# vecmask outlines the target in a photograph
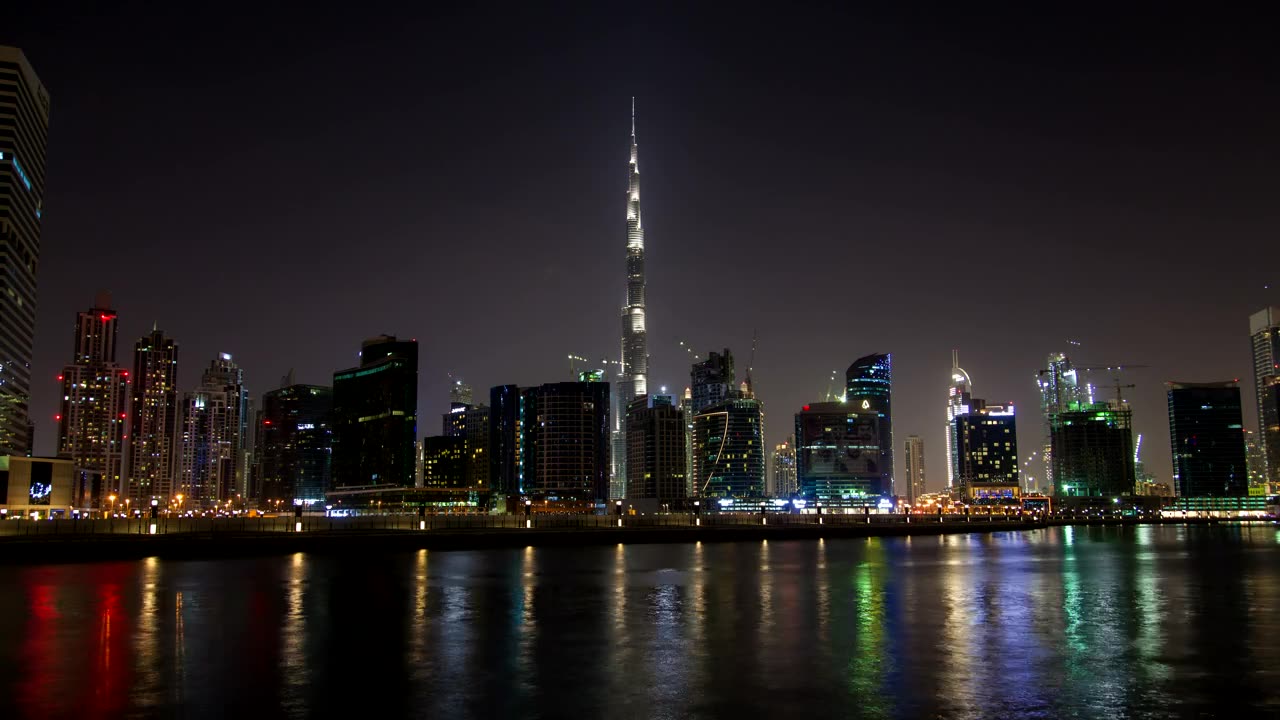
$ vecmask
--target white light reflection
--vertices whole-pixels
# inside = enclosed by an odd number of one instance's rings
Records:
[[[306,628],[305,599],[305,589],[307,577],[307,562],[304,554],[299,552],[292,555],[287,573],[286,605],[287,609],[281,632],[281,654],[280,665],[283,684],[282,695],[292,704],[297,704],[305,701],[309,675],[305,644]]]

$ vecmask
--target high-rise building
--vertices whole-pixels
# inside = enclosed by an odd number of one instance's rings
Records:
[[[231,475],[224,479],[225,491],[224,499],[237,496],[245,499],[250,494],[249,479],[253,447],[251,432],[252,409],[248,391],[243,381],[243,372],[228,353],[220,353],[203,373],[201,388],[213,392],[221,391],[227,394],[228,430],[228,439],[232,461]]]
[[[795,441],[793,435],[789,435],[786,441],[775,446],[771,460],[772,476],[770,492],[774,497],[787,498],[796,494],[798,490],[796,463]]]
[[[1168,383],[1168,406],[1175,489],[1179,497],[1242,497],[1248,495],[1249,484],[1243,432],[1240,390],[1236,382],[1202,383],[1174,383]]]
[[[1050,452],[1052,460],[1053,493],[1058,497],[1117,497],[1134,493],[1136,478],[1133,453],[1132,415],[1128,405],[1117,402],[1085,402],[1072,401],[1063,409],[1050,415]]]
[[[0,135],[0,455],[30,455],[34,426],[29,419],[30,370],[36,314],[37,274],[40,247],[42,203],[45,192],[45,161],[50,100],[47,92],[20,49],[0,45],[0,117],[4,118]]]
[[[908,504],[914,505],[920,497],[926,493],[926,483],[923,439],[917,435],[908,435],[905,446],[905,457],[907,465],[907,472],[906,495]]]
[[[807,404],[795,415],[796,463],[799,494],[808,500],[821,502],[825,505],[876,506],[881,499],[893,496],[891,474],[883,466],[886,457],[892,457],[892,452],[883,446],[882,414],[873,397],[864,395],[855,400]]]
[[[294,383],[291,375],[282,387],[264,393],[258,426],[258,442],[255,459],[259,472],[257,497],[264,507],[272,506],[277,502],[288,507],[298,498],[307,504],[323,501],[331,485],[332,471],[332,423],[333,391],[330,387]]]
[[[466,465],[466,443],[464,437],[454,436],[430,436],[422,439],[423,487],[439,490],[467,490]]]
[[[722,354],[711,351],[707,359],[693,364],[691,371],[691,410],[695,415],[710,406],[718,404],[735,397],[737,389],[734,362],[731,352],[726,348]]]
[[[685,424],[685,458],[686,497],[692,498],[696,497],[695,478],[693,458],[693,422],[694,414],[692,410],[692,392],[690,387],[686,387],[681,399],[680,408]]]
[[[176,342],[154,326],[152,332],[136,342],[132,387],[129,438],[128,496],[136,506],[155,497],[166,501],[173,496],[173,485],[177,456],[176,436],[179,411],[177,391],[178,349]]]
[[[608,383],[561,382],[532,387],[523,391],[518,459],[524,493],[548,500],[605,501],[610,495],[610,388]]]
[[[876,466],[881,474],[881,492],[889,496],[894,495],[894,466],[891,404],[892,388],[891,355],[887,354],[872,354],[855,360],[846,371],[846,401],[861,418],[875,416],[875,423],[878,434],[880,456]]]
[[[452,437],[464,437],[466,430],[466,413],[471,407],[470,403],[451,402],[449,412],[442,415],[442,435]]]
[[[973,400],[970,411],[956,416],[954,420],[956,447],[956,464],[953,473],[956,483],[955,490],[964,501],[982,502],[1013,501],[1021,495],[1016,432],[1016,417],[1013,405],[988,406],[981,400]]]
[[[414,484],[415,463],[418,362],[417,340],[401,341],[394,336],[380,335],[362,343],[359,366],[335,373],[333,383],[333,483],[335,488],[380,486],[410,487]]]
[[[517,385],[500,385],[490,389],[489,440],[490,486],[495,494],[509,498],[517,496],[524,492],[520,462],[520,447],[523,412],[523,394]]]
[[[1268,383],[1269,378],[1280,376],[1280,307],[1270,306],[1250,316],[1250,327],[1258,421],[1259,443],[1262,449],[1266,475],[1269,482],[1280,482],[1280,391]]]
[[[1245,448],[1250,486],[1260,486],[1267,485],[1265,461],[1257,433],[1251,430],[1245,430]]]
[[[1262,388],[1259,394],[1261,405],[1260,422],[1265,422],[1266,426],[1260,426],[1259,435],[1268,482],[1280,484],[1280,459],[1273,462],[1272,457],[1280,458],[1280,373],[1265,377],[1261,380]]]
[[[957,463],[956,443],[954,417],[968,413],[972,405],[972,384],[968,373],[958,365],[958,351],[953,350],[953,366],[951,370],[951,384],[949,388],[947,405],[946,448],[948,458],[947,477],[947,491],[953,491],[955,487],[954,469]]]
[[[465,383],[460,379],[454,379],[450,387],[450,399],[451,405],[469,405],[473,404],[473,395],[471,386]]]
[[[108,292],[98,292],[94,307],[77,314],[73,359],[60,376],[63,398],[59,415],[58,456],[73,460],[78,468],[100,473],[99,494],[84,499],[95,507],[101,507],[106,495],[121,492],[125,434],[128,404],[129,372],[116,364],[117,317]]]
[[[1093,402],[1087,387],[1080,384],[1077,371],[1068,357],[1062,353],[1051,353],[1047,359],[1047,367],[1037,373],[1037,383],[1041,396],[1041,407],[1044,424],[1044,436],[1042,460],[1044,464],[1044,482],[1041,487],[1055,487],[1054,468],[1052,449],[1053,418],[1059,414],[1067,411],[1070,407]]]
[[[645,282],[645,242],[640,203],[640,180],[638,166],[638,148],[636,140],[635,103],[632,97],[632,113],[630,155],[626,209],[626,302],[621,312],[621,360],[614,404],[613,430],[612,496],[619,497],[625,489],[626,478],[625,427],[625,415],[631,399],[648,393],[647,384],[648,363]]]
[[[200,508],[214,507],[232,495],[234,472],[237,458],[233,448],[234,402],[224,390],[202,384],[201,388],[184,393],[181,407],[177,483],[174,495],[183,494],[183,507]]]
[[[474,491],[491,491],[490,475],[491,465],[489,457],[490,451],[490,408],[486,405],[482,404],[468,409],[466,413],[464,429],[466,469],[466,486]]]
[[[646,395],[632,399],[627,411],[627,481],[626,498],[634,500],[644,499],[655,500],[675,508],[682,505],[686,497],[687,482],[685,475],[685,419],[670,395]]]
[[[461,386],[467,389],[465,395],[457,395],[451,392],[452,401],[449,412],[443,415],[443,436],[461,439],[464,443],[463,455],[466,460],[465,474],[466,478],[465,486],[472,490],[489,490],[489,480],[491,473],[489,453],[490,421],[490,408],[482,404],[477,406],[459,401],[461,397],[471,398],[470,386]]]
[[[759,400],[753,398],[731,397],[718,403],[704,407],[694,415],[692,435],[695,496],[711,499],[751,499],[763,497],[765,493],[766,470],[763,421],[763,406]]]

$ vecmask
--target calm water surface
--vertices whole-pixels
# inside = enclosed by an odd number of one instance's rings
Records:
[[[394,554],[377,557],[295,556],[198,562],[147,561],[0,568],[0,696],[10,717],[362,715],[368,717],[922,717],[1151,717],[1280,713],[1280,534],[1274,526],[1206,528],[1069,528],[951,537],[567,548]]]

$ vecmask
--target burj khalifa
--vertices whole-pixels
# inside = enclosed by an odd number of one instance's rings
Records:
[[[626,475],[625,418],[628,403],[635,397],[647,394],[647,379],[648,363],[645,306],[644,234],[640,204],[640,182],[635,124],[635,101],[632,97],[632,113],[629,174],[626,209],[626,300],[621,312],[621,362],[616,384],[612,446],[613,454],[613,479],[611,493],[612,497],[621,497],[625,494]]]

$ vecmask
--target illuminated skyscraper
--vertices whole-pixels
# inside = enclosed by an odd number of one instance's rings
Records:
[[[1169,418],[1175,489],[1179,497],[1241,497],[1247,495],[1249,486],[1243,431],[1240,390],[1235,382],[1214,383],[1168,383]]]
[[[907,476],[906,491],[907,503],[914,505],[919,497],[926,493],[926,487],[924,455],[924,447],[922,437],[915,435],[909,435],[905,445],[905,457],[907,465]]]
[[[736,390],[736,374],[732,353],[726,348],[722,354],[711,351],[707,359],[693,364],[691,370],[691,409],[696,414],[705,408],[722,402],[735,396]]]
[[[451,405],[459,404],[468,405],[473,404],[473,396],[471,386],[465,383],[460,379],[453,379],[453,383],[450,387],[450,399]]]
[[[610,464],[610,389],[608,383],[582,382],[549,383],[523,390],[518,458],[524,491],[530,495],[545,499],[602,502],[610,496],[609,478]]]
[[[891,405],[892,385],[891,356],[887,354],[873,354],[857,359],[846,371],[846,401],[860,417],[860,432],[865,432],[874,417],[874,428],[877,435],[879,458],[875,465],[881,476],[879,493],[891,496],[894,492],[894,454]]]
[[[521,429],[524,413],[523,394],[517,385],[501,385],[491,388],[490,395],[489,427],[487,449],[490,467],[489,476],[490,489],[500,498],[513,498],[523,492],[523,482],[520,447],[521,441]]]
[[[45,191],[45,160],[49,114],[49,95],[20,49],[0,45],[0,143],[0,284],[0,455],[26,455],[30,452],[32,426],[29,420],[30,366],[36,315],[36,285],[40,246],[42,204]]]
[[[766,468],[763,423],[763,407],[760,401],[753,398],[735,397],[704,408],[693,417],[693,464],[695,492],[697,497],[747,499],[763,497],[765,490]]]
[[[99,292],[93,308],[77,314],[73,363],[65,367],[61,377],[63,399],[59,416],[59,456],[73,460],[77,467],[102,473],[102,483],[97,496],[86,499],[99,508],[104,495],[121,492],[122,471],[128,399],[129,372],[116,364],[117,315],[111,307],[110,293]]]
[[[136,343],[132,388],[129,439],[130,456],[127,493],[135,508],[155,497],[168,501],[173,492],[177,445],[175,441],[178,419],[177,378],[178,347],[175,341],[153,326],[153,331]]]
[[[224,392],[227,396],[227,439],[232,457],[232,467],[230,473],[223,481],[224,499],[236,496],[249,497],[248,483],[253,444],[250,433],[252,410],[248,392],[243,381],[243,371],[234,363],[230,354],[220,353],[203,374],[201,388],[208,392]]]
[[[259,469],[260,503],[269,508],[277,501],[287,506],[296,498],[308,503],[323,501],[331,483],[332,421],[333,392],[329,387],[293,383],[292,373],[281,388],[264,393],[258,431],[258,446],[255,459]]]
[[[621,345],[621,360],[613,411],[613,465],[611,494],[616,497],[623,495],[626,480],[625,419],[627,408],[632,398],[647,394],[647,372],[648,364],[645,301],[644,233],[640,203],[640,183],[635,123],[635,109],[633,97],[628,190],[626,206],[627,235],[626,240],[626,302],[621,313],[622,336]]]
[[[952,472],[956,482],[955,490],[965,502],[992,502],[1013,501],[1021,495],[1016,433],[1016,417],[1013,405],[999,406],[988,406],[981,400],[973,400],[970,411],[955,417],[956,464]]]
[[[1087,388],[1080,385],[1077,371],[1068,357],[1062,353],[1053,353],[1048,356],[1047,367],[1037,373],[1037,385],[1040,391],[1042,401],[1041,405],[1044,424],[1043,460],[1046,478],[1040,487],[1054,487],[1056,483],[1054,476],[1055,465],[1052,453],[1053,418],[1059,414],[1067,411],[1070,406],[1093,402]]]
[[[955,489],[954,469],[957,463],[955,428],[954,418],[958,416],[969,412],[972,401],[972,385],[969,375],[958,364],[958,351],[953,350],[953,366],[951,370],[951,384],[948,394],[946,436],[946,449],[948,458],[947,475],[947,488],[949,492]]]
[[[333,379],[333,483],[335,488],[370,487],[412,487],[415,481],[416,423],[418,364],[417,340],[401,341],[394,336],[381,335],[367,340],[362,345],[359,366],[335,373]]]
[[[1049,417],[1053,489],[1056,497],[1115,497],[1132,494],[1136,484],[1132,414],[1127,404],[1119,402],[1090,402],[1073,401]]]
[[[466,458],[465,439],[460,436],[428,436],[421,441],[422,454],[423,478],[422,487],[438,490],[468,490],[466,479]]]
[[[222,500],[234,495],[232,491],[236,458],[232,440],[234,421],[233,400],[220,388],[203,385],[201,388],[184,393],[181,407],[177,483],[174,493],[184,495],[183,505],[195,508],[217,506]]]
[[[1280,376],[1280,307],[1272,306],[1250,315],[1250,327],[1258,421],[1259,443],[1262,449],[1266,477],[1271,482],[1280,482],[1280,389],[1268,389],[1268,378]]]
[[[869,399],[865,407],[861,396],[857,401],[827,402],[806,405],[795,415],[796,463],[799,494],[809,501],[819,501],[826,506],[839,505],[861,507],[878,505],[881,499],[892,497],[892,475],[884,466],[887,457],[893,456],[881,444],[883,416],[879,408]]]
[[[628,477],[626,497],[631,500],[650,499],[667,504],[670,509],[682,509],[686,494],[685,460],[685,419],[670,395],[647,395],[633,399],[628,409],[627,427]]]
[[[777,497],[784,498],[794,495],[798,489],[796,467],[796,457],[794,436],[790,436],[783,443],[776,445],[771,459],[772,477],[771,494]]]

